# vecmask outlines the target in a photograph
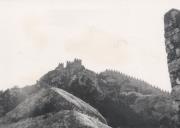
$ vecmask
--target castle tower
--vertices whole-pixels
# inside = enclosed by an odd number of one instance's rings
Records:
[[[75,58],[74,60],[74,64],[77,65],[81,66],[82,65],[82,61],[79,59]]]
[[[167,60],[170,77],[172,89],[172,95],[175,100],[179,102],[180,102],[180,11],[175,9],[172,9],[166,13],[164,17],[164,21],[165,39],[166,50],[167,56]]]
[[[80,59],[75,58],[74,61],[70,62],[72,61],[67,61],[66,68],[67,70],[68,68],[69,74],[72,74],[79,71],[84,69],[84,65],[83,67],[82,62]]]
[[[56,70],[62,70],[64,68],[64,64],[63,63],[59,63],[58,68],[57,66]]]

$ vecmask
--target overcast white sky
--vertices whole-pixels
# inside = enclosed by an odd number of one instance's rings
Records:
[[[169,9],[174,8],[180,9],[180,0],[95,0],[28,0],[30,1],[24,0],[0,0],[0,55],[0,89],[4,89],[12,87],[15,85],[21,86],[30,85],[36,82],[42,75],[56,67],[59,62],[66,62],[67,60],[71,60],[75,57],[83,59],[83,63],[88,68],[98,72],[107,69],[115,69],[144,80],[154,85],[167,90],[170,90],[170,85],[166,60],[166,56],[164,43],[163,16]]]

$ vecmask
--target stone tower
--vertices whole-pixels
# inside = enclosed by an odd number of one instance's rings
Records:
[[[180,11],[175,9],[172,9],[166,13],[164,17],[164,19],[165,41],[167,56],[167,60],[170,77],[172,89],[172,95],[175,100],[179,102],[180,102]]]
[[[60,70],[59,71],[63,69],[64,69],[64,64],[63,63],[59,63],[58,68],[57,66],[56,70]]]

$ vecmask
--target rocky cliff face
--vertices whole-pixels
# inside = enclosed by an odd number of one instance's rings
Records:
[[[172,94],[176,101],[180,101],[180,11],[175,9],[173,9],[171,10],[165,14],[164,18],[165,30],[165,42],[167,55],[168,65],[170,76],[172,88]]]
[[[44,115],[38,116],[33,118],[29,118],[22,120],[21,120],[17,122],[5,124],[0,125],[0,128],[110,128],[110,127],[97,120],[97,119],[87,115],[74,110],[64,110],[53,114],[51,113]]]
[[[106,121],[102,115],[94,108],[80,99],[65,91],[57,88],[42,88],[36,93],[27,98],[26,100],[21,103],[11,111],[7,113],[4,117],[0,119],[0,128],[35,128],[33,127],[40,128],[52,128],[50,127],[57,128],[85,128],[83,127],[92,128],[111,128],[107,125]]]

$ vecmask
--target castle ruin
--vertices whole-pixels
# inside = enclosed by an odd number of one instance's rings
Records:
[[[63,63],[59,63],[58,67],[55,69],[61,71],[63,68],[64,70],[64,64]]]
[[[81,68],[82,64],[82,60],[80,59],[75,58],[74,61],[70,62],[72,61],[67,61],[66,67],[69,68]]]

